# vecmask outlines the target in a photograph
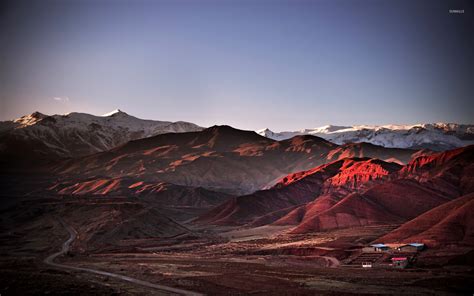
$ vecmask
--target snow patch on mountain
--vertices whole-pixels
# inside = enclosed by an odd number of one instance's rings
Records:
[[[296,131],[274,132],[268,129],[269,128],[256,131],[258,134],[278,141],[288,139],[297,135],[312,135],[320,137],[340,145],[345,143],[364,142],[391,148],[427,148],[435,150],[445,150],[469,145],[474,143],[474,125],[470,125],[451,123],[434,123],[432,124],[398,125],[384,125],[380,126],[372,125],[338,126],[328,125],[316,128]]]
[[[7,143],[41,143],[47,151],[40,151],[45,155],[54,155],[62,157],[76,157],[112,149],[129,141],[165,133],[176,133],[198,131],[204,129],[192,123],[181,121],[177,122],[146,120],[137,118],[119,110],[115,110],[102,116],[74,112],[63,115],[54,115],[50,116],[37,112],[22,117],[12,121],[0,122],[0,142]],[[9,147],[3,147],[4,151]]]
[[[104,117],[112,116],[116,114],[122,114],[120,113],[127,114],[119,109],[116,109],[112,111],[102,115]]]

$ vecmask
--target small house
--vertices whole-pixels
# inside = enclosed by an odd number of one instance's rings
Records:
[[[407,257],[394,257],[390,260],[392,260],[392,266],[396,268],[403,268],[401,269],[408,267],[409,263],[409,261]]]
[[[406,245],[405,243],[386,243],[385,245],[391,249],[394,250],[398,250],[399,248],[400,247]]]
[[[421,243],[410,243],[409,245],[416,248],[419,252],[420,251],[424,250],[425,246],[425,244]]]
[[[373,251],[377,251],[380,252],[389,250],[389,247],[387,245],[383,244],[379,243],[381,244],[374,244],[370,246],[373,248]]]
[[[411,244],[406,244],[402,246],[401,246],[397,249],[402,252],[415,252],[422,251],[425,247],[425,245],[421,243],[409,243]]]

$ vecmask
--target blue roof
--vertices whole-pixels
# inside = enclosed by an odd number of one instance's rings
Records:
[[[425,245],[422,243],[411,243],[408,245],[416,247],[421,247]]]
[[[388,247],[384,244],[374,244],[370,246],[377,248],[381,248]]]

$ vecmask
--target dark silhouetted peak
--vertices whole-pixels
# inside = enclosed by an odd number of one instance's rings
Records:
[[[282,147],[287,151],[296,151],[305,152],[309,153],[317,151],[321,151],[321,153],[326,152],[339,146],[316,136],[308,135],[298,135],[286,140],[279,141],[278,144]]]
[[[46,117],[48,116],[38,111],[34,111],[36,112],[33,112],[30,116],[34,118],[41,119]]]
[[[246,144],[265,143],[269,143],[273,142],[273,140],[263,137],[252,131],[236,129],[230,126],[226,125],[216,125],[206,129],[201,132],[195,140],[195,145],[205,145],[212,148],[216,150],[225,150],[230,151],[242,145]]]
[[[322,143],[329,144],[334,147],[339,146],[322,138],[317,136],[311,135],[297,135],[287,140],[283,140],[280,142],[284,142],[299,143],[307,142],[318,143]]]
[[[232,127],[228,125],[214,125],[204,130],[204,131],[215,132],[236,132],[243,131],[245,130],[240,130]]]

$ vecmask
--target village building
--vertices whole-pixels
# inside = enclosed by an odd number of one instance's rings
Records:
[[[402,246],[398,247],[398,250],[402,252],[415,252],[422,251],[425,247],[425,245],[421,243],[409,243],[411,244],[406,244]]]
[[[365,247],[361,250],[364,252],[377,252],[388,251],[389,249],[389,247],[387,245],[383,244],[374,244],[367,247]]]
[[[392,250],[397,250],[401,247],[407,245],[404,243],[386,243],[385,245],[391,249]]]
[[[424,243],[378,243],[363,247],[359,255],[350,261],[350,265],[358,265],[363,267],[361,268],[368,268],[388,266],[395,268],[406,268],[415,262],[418,253],[426,248]]]
[[[387,244],[379,243],[377,244],[373,244],[369,246],[362,248],[362,252],[378,252],[393,251],[408,252],[415,253],[421,251],[425,249],[425,244],[421,243],[393,243]]]

